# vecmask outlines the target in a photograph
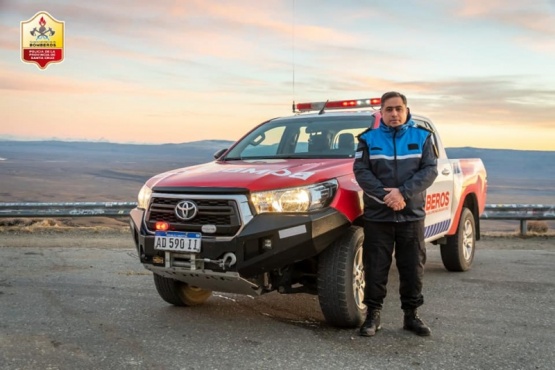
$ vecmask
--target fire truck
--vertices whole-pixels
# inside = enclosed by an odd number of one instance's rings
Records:
[[[276,291],[283,294],[304,293],[317,295],[326,322],[337,327],[357,327],[365,319],[364,290],[362,192],[352,172],[358,134],[380,124],[380,98],[293,104],[293,115],[268,120],[255,127],[228,148],[217,151],[211,162],[164,172],[149,179],[138,193],[138,206],[130,212],[131,231],[140,262],[153,273],[155,287],[163,300],[175,306],[194,306],[203,304],[215,291],[256,296]],[[486,171],[480,159],[448,159],[435,125],[425,116],[412,114],[413,121],[431,132],[438,156],[438,177],[426,194],[425,242],[439,245],[444,266],[448,271],[465,271],[471,267],[480,233],[480,216],[485,207],[487,187]]]

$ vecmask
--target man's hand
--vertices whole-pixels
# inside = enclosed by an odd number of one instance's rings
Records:
[[[386,205],[391,208],[395,211],[399,211],[406,207],[406,203],[404,199],[398,188],[384,188],[384,190],[389,192],[383,199]]]

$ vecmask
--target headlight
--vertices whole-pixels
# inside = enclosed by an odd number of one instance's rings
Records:
[[[336,192],[338,185],[337,180],[330,180],[325,182],[309,186],[276,190],[263,192],[251,193],[251,200],[256,209],[257,213],[272,212],[306,212],[320,209],[328,206],[331,202]]]
[[[141,189],[138,195],[138,208],[144,209],[148,208],[152,192],[150,188],[145,185],[141,188]]]

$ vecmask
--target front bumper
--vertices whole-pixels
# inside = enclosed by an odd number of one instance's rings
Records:
[[[201,252],[197,254],[187,254],[154,250],[154,234],[145,227],[144,210],[136,208],[130,212],[130,224],[132,233],[141,262],[148,269],[160,275],[182,281],[192,285],[211,290],[244,293],[259,293],[260,284],[254,283],[252,277],[313,257],[322,251],[350,227],[350,222],[343,214],[332,208],[309,214],[285,214],[265,213],[253,216],[234,237],[218,237],[203,235]],[[222,262],[229,253],[234,254],[235,260],[231,265]]]

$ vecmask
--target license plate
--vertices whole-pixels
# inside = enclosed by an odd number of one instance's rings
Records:
[[[167,251],[191,253],[199,253],[201,250],[201,240],[202,234],[194,232],[178,232],[170,231],[166,232],[162,231],[155,232],[154,249]]]

